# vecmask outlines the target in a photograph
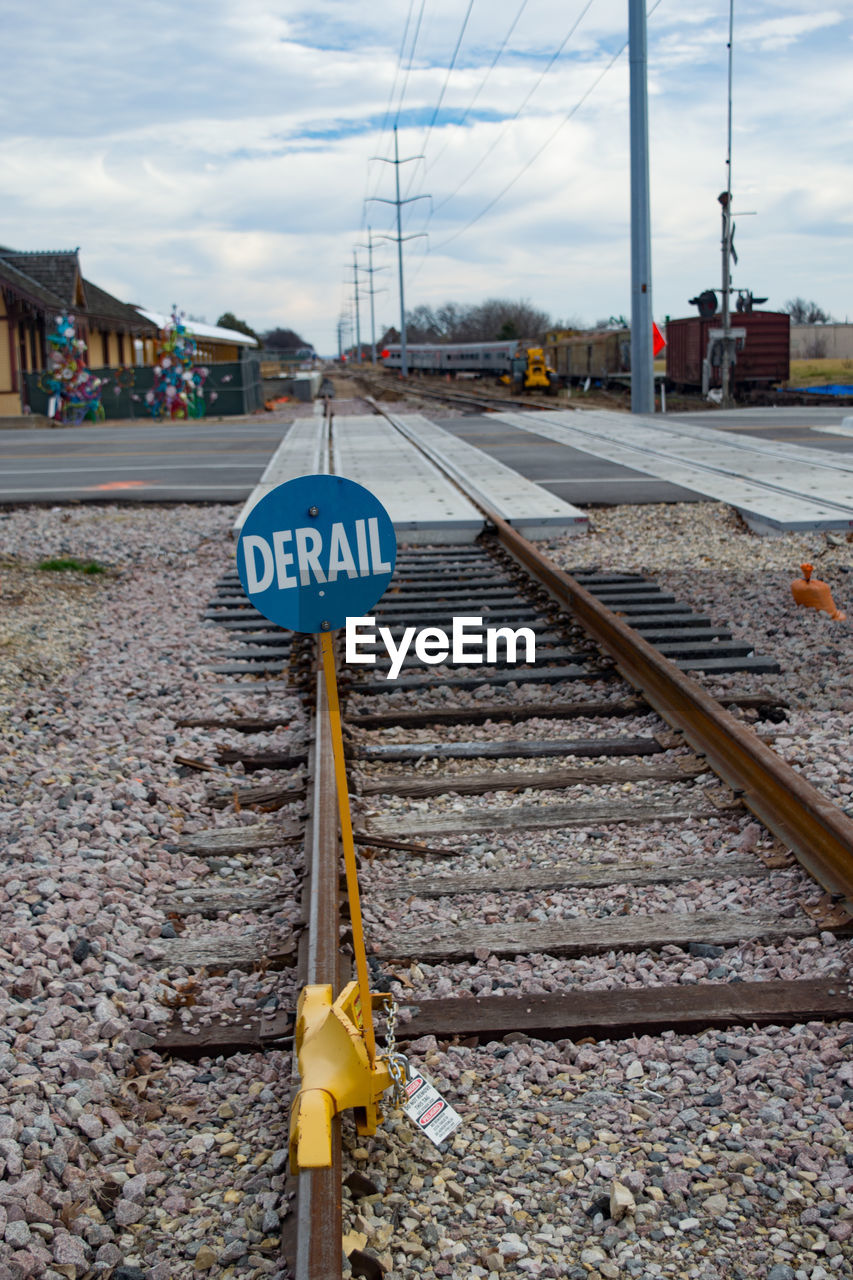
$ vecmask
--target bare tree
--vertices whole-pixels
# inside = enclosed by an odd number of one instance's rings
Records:
[[[274,350],[310,349],[310,344],[294,331],[286,328],[276,328],[267,332],[263,336],[263,343],[266,348]]]
[[[794,324],[817,324],[830,323],[832,319],[831,315],[814,302],[805,300],[799,296],[786,302],[784,310],[788,312]]]
[[[526,300],[517,301],[494,298],[475,305],[466,305],[448,302],[435,310],[422,306],[407,314],[407,337],[414,342],[486,342],[511,339],[540,340],[551,326],[549,315],[535,308]]]

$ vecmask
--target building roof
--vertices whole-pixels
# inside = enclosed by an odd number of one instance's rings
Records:
[[[194,321],[186,321],[187,331],[197,338],[206,338],[211,340],[252,347],[257,347],[258,343],[256,339],[242,332]],[[166,329],[171,327],[172,321],[171,316],[141,308],[136,308],[140,315],[151,321],[160,329]]]
[[[2,250],[4,261],[49,292],[66,309],[80,308],[75,288],[80,275],[78,250],[24,252],[9,250]]]
[[[83,280],[87,301],[86,313],[90,319],[105,320],[120,328],[137,333],[153,333],[159,327],[132,305],[124,303],[98,286],[85,279]]]
[[[19,297],[38,306],[58,312],[63,310],[63,304],[59,298],[18,268],[9,257],[5,257],[5,251],[0,250],[0,283],[9,288]]]
[[[17,296],[54,315],[70,311],[91,321],[105,323],[116,329],[133,333],[152,333],[157,326],[144,318],[134,307],[122,302],[98,286],[82,278],[77,250],[25,252],[0,247],[0,284],[12,290]]]

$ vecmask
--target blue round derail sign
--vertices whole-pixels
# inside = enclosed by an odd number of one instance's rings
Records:
[[[299,632],[316,633],[343,627],[348,616],[363,616],[379,600],[392,579],[396,557],[396,537],[391,519],[378,499],[360,484],[339,476],[321,474],[304,476],[285,482],[263,497],[246,516],[237,545],[237,569],[245,594],[260,613],[279,626]]]

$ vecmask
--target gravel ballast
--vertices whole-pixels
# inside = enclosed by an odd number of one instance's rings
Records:
[[[285,1186],[290,1057],[284,1050],[188,1062],[163,1059],[151,1048],[157,1028],[178,1013],[186,1023],[294,1007],[292,973],[231,971],[200,977],[179,963],[158,969],[157,948],[189,938],[241,938],[249,927],[292,930],[301,850],[289,844],[246,857],[196,858],[176,849],[186,833],[259,822],[257,813],[208,807],[208,792],[268,776],[179,768],[175,755],[213,764],[220,749],[284,750],[304,744],[305,712],[292,693],[237,689],[206,670],[230,644],[225,632],[200,617],[217,581],[231,564],[234,507],[92,507],[11,510],[2,519],[0,658],[0,929],[0,1280],[283,1275],[279,1235],[288,1204]],[[818,1280],[849,1274],[853,1257],[853,1024],[814,1025],[581,1043],[527,1040],[471,1046],[419,1041],[410,1050],[464,1118],[453,1138],[438,1152],[393,1108],[374,1139],[360,1139],[347,1119],[345,1173],[356,1168],[377,1183],[377,1194],[346,1202],[347,1245],[375,1253],[393,1276],[623,1278],[668,1276],[696,1280]],[[702,678],[712,692],[768,690],[792,705],[786,721],[756,727],[776,734],[775,747],[838,804],[853,805],[849,775],[851,626],[792,606],[789,583],[808,559],[844,608],[851,548],[817,536],[759,540],[716,504],[593,510],[593,534],[552,548],[563,565],[640,570],[780,661],[779,676]],[[825,931],[812,938],[725,948],[713,958],[678,949],[571,960],[544,956],[405,967],[388,975],[402,1004],[420,996],[666,985],[784,977],[848,977],[852,944]],[[577,862],[659,861],[774,850],[757,825],[736,815],[646,831],[476,833],[457,860],[379,852],[363,874],[367,893],[372,879]],[[553,892],[546,914],[698,909],[709,889],[699,877],[669,890]],[[264,889],[281,876],[283,895],[265,912],[169,917],[158,901],[195,890]],[[398,902],[398,927],[503,909],[492,896]],[[276,714],[283,727],[255,737],[219,730],[176,728],[179,717]],[[32,563],[52,554],[98,560],[109,572],[98,577],[38,575]],[[489,736],[576,736],[572,722],[488,726]],[[813,893],[797,872],[779,871],[769,885],[793,911]],[[645,718],[583,722],[583,736],[647,730]],[[752,902],[760,882],[735,878],[724,883],[734,909]],[[354,710],[416,705],[412,695],[392,692],[380,699],[353,698]],[[363,736],[365,741],[449,740],[444,729]],[[571,697],[614,697],[612,684],[574,686]],[[477,690],[440,697],[436,705],[477,705]],[[370,906],[368,942],[393,920]],[[514,919],[537,904],[512,895]],[[288,807],[267,819],[291,821],[299,808]],[[577,797],[575,789],[547,796],[546,804]],[[457,736],[473,741],[482,727],[468,726]]]

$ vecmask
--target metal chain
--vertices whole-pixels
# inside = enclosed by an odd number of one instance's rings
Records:
[[[386,995],[382,1002],[382,1009],[386,1017],[386,1057],[389,1075],[392,1082],[394,1101],[401,1106],[406,1100],[406,1087],[409,1077],[409,1064],[405,1055],[396,1051],[396,1030],[398,1006],[393,996]]]

